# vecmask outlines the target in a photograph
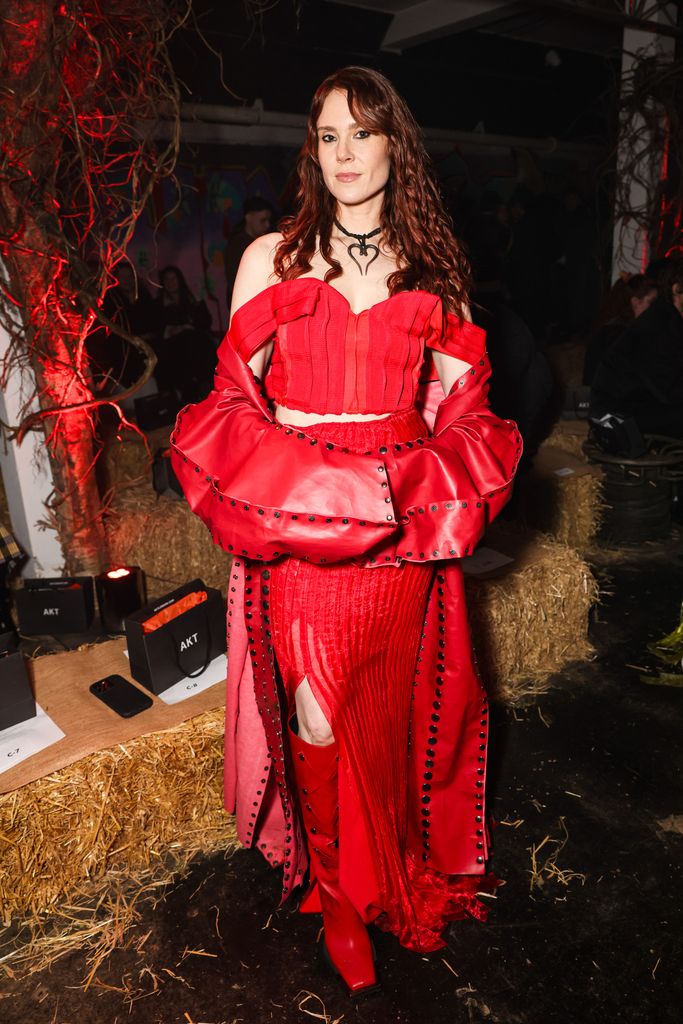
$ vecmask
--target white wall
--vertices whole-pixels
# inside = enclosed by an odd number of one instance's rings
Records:
[[[20,546],[30,558],[21,571],[25,577],[62,575],[63,555],[55,530],[39,528],[38,522],[46,517],[45,502],[51,494],[53,483],[43,430],[28,433],[20,446],[4,437],[0,437],[0,469],[9,507],[12,532]],[[0,417],[4,423],[16,426],[22,418],[23,396],[31,395],[34,385],[33,375],[30,370],[11,373],[6,390],[0,392]],[[0,325],[0,360],[5,355],[9,342],[7,332]],[[39,408],[35,401],[31,409]]]
[[[623,132],[617,156],[617,178],[627,189],[629,208],[636,213],[646,213],[659,180],[663,153],[651,153],[650,146],[651,140],[642,117],[639,124]],[[622,89],[628,89],[634,67],[645,57],[655,58],[663,64],[673,61],[675,54],[675,40],[672,36],[645,31],[640,28],[626,26],[623,35],[622,62]],[[615,219],[613,241],[613,267],[612,280],[616,280],[621,272],[642,273],[650,259],[647,235],[634,219],[620,217]],[[666,26],[676,24],[675,4],[665,4],[649,14],[650,20]],[[639,128],[640,159],[634,161],[633,143],[632,128]]]

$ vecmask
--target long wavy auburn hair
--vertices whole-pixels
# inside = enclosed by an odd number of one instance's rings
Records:
[[[471,277],[469,265],[444,207],[422,139],[420,129],[404,101],[384,76],[367,68],[350,66],[336,72],[323,81],[313,97],[307,127],[307,137],[298,159],[298,212],[280,223],[283,238],[275,253],[274,272],[282,280],[294,279],[311,270],[312,260],[317,248],[330,267],[324,276],[327,283],[343,274],[341,265],[332,255],[331,237],[337,202],[325,185],[317,156],[318,147],[317,126],[325,99],[334,90],[345,92],[354,118],[366,130],[386,136],[388,142],[391,170],[385,193],[381,217],[384,243],[395,257],[398,269],[387,278],[389,294],[420,289],[439,295],[446,309],[462,317],[467,303]]]

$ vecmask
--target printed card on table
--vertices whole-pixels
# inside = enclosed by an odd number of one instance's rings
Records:
[[[37,703],[36,708],[37,712],[36,716],[0,732],[0,774],[10,769],[30,757],[64,738],[65,734]]]

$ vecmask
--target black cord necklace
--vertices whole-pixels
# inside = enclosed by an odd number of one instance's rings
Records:
[[[367,272],[371,264],[378,258],[380,250],[378,246],[372,243],[368,243],[368,239],[380,234],[382,229],[378,227],[370,232],[362,234],[349,231],[335,218],[334,223],[338,230],[348,237],[358,239],[346,247],[351,258],[356,265],[363,276],[367,275]],[[367,257],[372,250],[373,255],[364,268],[354,254],[354,250],[358,250],[358,255],[362,257]]]

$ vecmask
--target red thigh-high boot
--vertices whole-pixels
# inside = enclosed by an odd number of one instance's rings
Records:
[[[377,984],[372,948],[366,927],[361,917],[339,886],[338,785],[338,748],[336,743],[320,746],[306,743],[289,728],[293,764],[303,821],[308,838],[309,854],[314,865],[324,924],[324,941],[329,960],[346,985],[351,996],[360,995]]]

